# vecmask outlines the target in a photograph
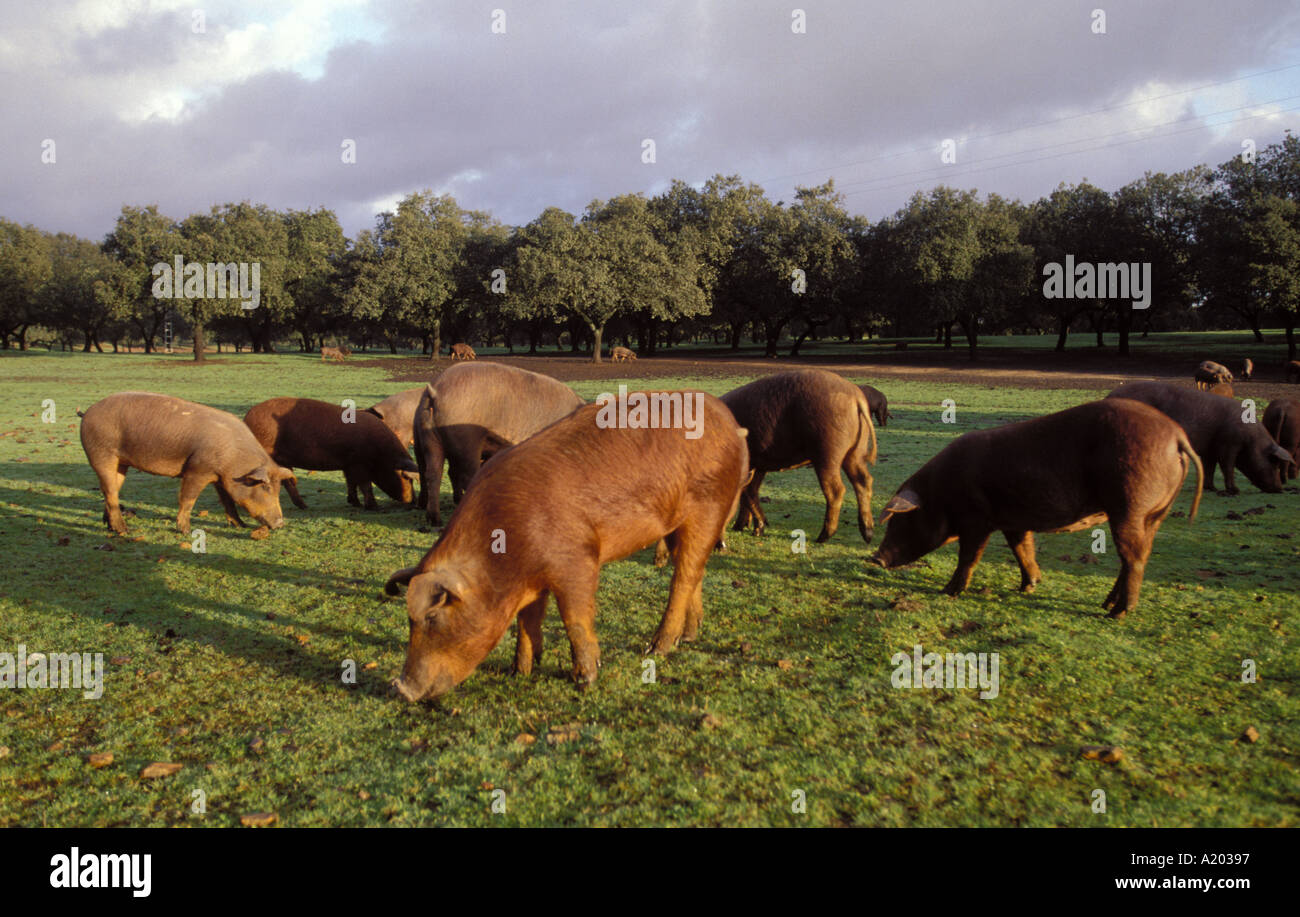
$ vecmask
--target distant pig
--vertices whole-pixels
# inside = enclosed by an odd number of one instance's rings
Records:
[[[628,348],[620,346],[615,346],[611,348],[611,358],[612,362],[620,362],[635,361],[637,357],[636,353]]]
[[[421,491],[417,502],[425,507],[428,520],[433,526],[442,524],[438,499],[444,463],[448,462],[454,501],[458,502],[486,456],[525,439],[580,407],[584,401],[569,387],[550,377],[493,362],[458,365],[447,369],[424,391],[415,411],[413,430]]]
[[[1193,376],[1198,388],[1207,388],[1217,383],[1231,383],[1234,379],[1233,375],[1227,367],[1209,360],[1201,362]]]
[[[1238,467],[1251,482],[1265,492],[1278,492],[1281,488],[1281,470],[1292,461],[1291,455],[1276,444],[1259,423],[1247,420],[1251,416],[1238,402],[1163,382],[1129,382],[1115,389],[1106,397],[1133,399],[1149,405],[1166,414],[1182,426],[1205,466],[1207,488],[1213,489],[1216,464],[1224,473],[1226,494],[1236,494],[1235,471]]]
[[[346,355],[340,347],[321,347],[322,361],[342,362]]]
[[[1231,399],[1235,399],[1235,393],[1233,387],[1227,383],[1215,383],[1207,389],[1208,393]]]
[[[876,426],[884,429],[887,425],[887,420],[892,418],[892,414],[889,412],[887,398],[881,391],[870,385],[864,384],[859,386],[867,400],[870,412]]]
[[[451,356],[452,360],[476,360],[476,353],[472,347],[465,343],[457,343],[452,345],[451,350]]]
[[[1286,469],[1286,480],[1295,479],[1298,474],[1297,459],[1300,459],[1300,400],[1289,396],[1271,400],[1261,420],[1266,430],[1280,446],[1288,452],[1292,458]]]
[[[293,473],[275,463],[240,419],[227,412],[170,396],[141,392],[120,392],[94,403],[81,416],[80,439],[89,463],[97,475],[105,500],[104,522],[117,534],[127,534],[119,502],[119,493],[129,467],[157,475],[182,478],[176,527],[189,534],[191,510],[200,492],[210,483],[214,485],[230,525],[243,525],[236,507],[240,507],[272,530],[284,525],[279,500],[281,483],[294,484]]]
[[[871,510],[872,479],[866,466],[876,460],[876,438],[868,401],[861,389],[839,376],[822,370],[799,370],[767,376],[728,392],[721,398],[748,433],[749,463],[755,474],[744,489],[735,528],[742,531],[752,520],[755,534],[762,534],[767,522],[760,505],[759,493],[765,474],[813,465],[826,500],[826,514],[817,542],[826,542],[837,530],[845,489],[839,474],[842,468],[853,486],[857,500],[860,534],[869,543],[873,529]]]
[[[415,413],[421,397],[425,391],[424,387],[416,387],[399,392],[365,410],[380,418],[384,423],[398,438],[406,449],[410,449],[414,440],[413,426]]]
[[[744,434],[720,400],[701,393],[675,393],[668,397],[696,399],[699,438],[689,438],[683,429],[600,426],[601,405],[585,406],[487,462],[468,489],[440,538],[417,566],[394,572],[384,587],[392,595],[406,582],[409,639],[405,667],[393,686],[409,702],[442,695],[464,680],[495,646],[518,614],[515,671],[528,675],[542,655],[542,620],[549,596],[554,593],[572,649],[572,678],[583,687],[595,681],[600,657],[594,626],[599,568],[667,537],[675,566],[667,608],[649,650],[661,654],[695,637],[702,620],[702,582],[709,555],[736,506],[741,484],[747,474]]]
[[[888,569],[907,564],[956,539],[959,543],[958,567],[942,592],[954,596],[966,589],[992,532],[1001,531],[1021,567],[1021,591],[1032,592],[1042,576],[1036,562],[1033,532],[1070,532],[1095,526],[1108,519],[1121,564],[1120,575],[1103,604],[1116,619],[1135,608],[1155,535],[1180,490],[1190,465],[1196,466],[1198,483],[1189,516],[1195,519],[1201,496],[1202,466],[1185,432],[1168,417],[1147,405],[1121,399],[1106,399],[1023,422],[967,433],[954,440],[907,480],[884,508],[885,536],[872,561]]]
[[[1254,366],[1253,361],[1249,358],[1245,358],[1242,363],[1242,367],[1241,378],[1246,381],[1250,381],[1252,379]]]
[[[310,399],[283,397],[260,402],[247,412],[245,422],[257,440],[277,462],[287,467],[322,471],[343,470],[347,486],[349,504],[358,505],[357,490],[363,492],[365,509],[377,509],[372,483],[393,499],[405,503],[411,503],[416,466],[395,434],[372,414]],[[295,507],[307,508],[293,481],[286,484]]]

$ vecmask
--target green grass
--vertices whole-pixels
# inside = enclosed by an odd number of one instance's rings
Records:
[[[603,569],[597,626],[604,657],[600,680],[583,694],[568,683],[568,645],[553,606],[545,622],[546,656],[531,678],[511,677],[512,633],[459,689],[434,705],[407,705],[387,693],[406,651],[405,604],[379,597],[387,573],[414,562],[433,542],[409,509],[369,513],[347,506],[340,473],[303,477],[307,512],[285,503],[288,525],[260,543],[227,526],[210,488],[199,500],[208,554],[192,554],[174,527],[178,481],[131,472],[123,492],[131,536],[111,539],[100,521],[102,501],[78,443],[75,409],[122,388],[164,391],[238,412],[271,395],[295,394],[367,405],[410,383],[388,383],[381,368],[323,366],[312,356],[231,356],[197,369],[176,358],[51,355],[0,357],[0,549],[6,561],[0,600],[0,652],[103,652],[106,671],[102,699],[62,690],[0,692],[0,825],[237,825],[241,813],[275,811],[281,825],[1295,825],[1300,822],[1298,495],[1207,496],[1197,523],[1173,517],[1160,530],[1139,609],[1122,622],[1108,621],[1099,606],[1119,566],[1112,552],[1092,559],[1090,532],[1038,537],[1044,580],[1034,596],[1017,593],[1018,572],[1006,546],[994,540],[968,594],[953,601],[938,594],[955,565],[955,545],[904,571],[866,568],[850,490],[836,538],[793,554],[790,530],[819,531],[823,499],[808,469],[768,477],[767,536],[730,535],[728,553],[714,556],[705,585],[705,620],[698,642],[656,662],[656,683],[642,683],[644,648],[666,604],[669,577],[641,553]],[[884,382],[896,419],[882,432],[874,508],[955,434],[1058,409],[1103,393]],[[895,690],[890,658],[919,644],[935,652],[998,652],[1001,694],[988,701],[967,690]],[[1082,745],[1121,745],[1118,764],[1080,758]],[[139,770],[154,760],[184,764],[178,775],[145,781]],[[941,400],[957,402],[957,424],[940,423]],[[1092,814],[1092,790],[1106,790],[1108,813]],[[1242,659],[1254,659],[1260,680],[1242,684]],[[344,659],[358,663],[357,684],[340,682]],[[55,400],[57,423],[40,422],[42,400]],[[112,752],[111,766],[91,769],[87,754]],[[806,792],[806,814],[790,811],[793,791]],[[506,791],[504,815],[491,812],[495,789]],[[610,382],[575,385],[589,399]],[[745,379],[706,380],[719,393]],[[1266,508],[1231,522],[1227,511]],[[207,813],[190,810],[201,790]],[[1252,726],[1260,741],[1238,740]]]

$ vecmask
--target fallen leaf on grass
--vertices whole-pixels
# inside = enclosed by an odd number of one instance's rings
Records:
[[[1089,760],[1099,760],[1105,763],[1115,763],[1123,759],[1123,751],[1120,747],[1112,746],[1099,746],[1094,745],[1083,747],[1080,752],[1082,757]]]
[[[143,768],[140,774],[140,778],[149,779],[171,776],[180,771],[184,765],[177,763],[155,762]]]
[[[247,827],[267,827],[273,825],[277,820],[279,816],[275,813],[267,813],[251,813],[240,815],[240,824]]]
[[[103,752],[99,753],[93,753],[88,756],[87,761],[90,766],[97,769],[107,766],[113,763],[114,757],[111,752]]]

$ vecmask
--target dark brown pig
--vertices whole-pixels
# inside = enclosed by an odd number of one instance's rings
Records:
[[[1284,364],[1284,378],[1287,383],[1300,383],[1300,361],[1290,361]]]
[[[889,412],[887,398],[881,391],[870,385],[864,384],[859,386],[868,402],[870,413],[876,426],[884,429],[887,425],[887,420],[892,418],[892,414]]]
[[[1291,455],[1276,444],[1264,429],[1242,405],[1236,401],[1162,382],[1129,382],[1115,389],[1106,397],[1138,400],[1160,410],[1182,426],[1205,466],[1207,487],[1212,490],[1216,465],[1223,470],[1226,493],[1237,494],[1234,471],[1239,468],[1251,482],[1265,492],[1278,492],[1281,488],[1281,470],[1292,461]]]
[[[1292,460],[1288,465],[1285,473],[1287,479],[1295,479],[1300,471],[1296,463],[1300,456],[1300,400],[1288,396],[1271,400],[1264,414],[1262,422],[1266,430],[1280,446],[1291,455]]]
[[[910,563],[954,539],[959,542],[959,565],[943,591],[958,596],[967,586],[992,532],[1001,531],[1020,565],[1022,591],[1032,592],[1041,575],[1035,559],[1033,532],[1067,532],[1095,526],[1109,518],[1112,536],[1121,560],[1121,574],[1103,604],[1116,619],[1135,608],[1155,534],[1179,493],[1190,465],[1196,466],[1198,483],[1190,514],[1194,519],[1200,502],[1202,467],[1183,428],[1155,409],[1134,401],[1108,398],[1031,420],[968,433],[957,438],[905,482],[885,507],[881,520],[888,524],[881,547],[871,560],[887,569]]]
[[[760,505],[759,493],[765,474],[813,465],[826,500],[825,521],[817,542],[826,542],[837,530],[845,489],[839,473],[842,468],[853,486],[857,497],[860,534],[868,543],[872,538],[873,522],[870,506],[872,479],[866,466],[876,460],[876,438],[868,401],[862,390],[838,375],[820,370],[800,370],[767,376],[724,394],[721,398],[748,433],[749,462],[755,476],[744,489],[734,529],[743,530],[752,520],[755,534],[762,534],[767,522]]]
[[[1198,388],[1206,388],[1217,383],[1230,383],[1235,380],[1230,370],[1221,364],[1209,360],[1201,362],[1194,375]]]
[[[422,486],[418,503],[425,507],[430,524],[441,525],[438,501],[444,462],[448,463],[454,502],[458,502],[486,456],[525,439],[584,404],[581,398],[569,387],[550,377],[493,362],[456,365],[447,369],[423,393],[414,416],[415,452]]]
[[[284,525],[279,500],[281,482],[293,485],[293,473],[275,463],[239,418],[227,412],[170,396],[141,392],[120,392],[94,403],[82,415],[80,437],[86,456],[99,481],[105,500],[104,522],[117,534],[127,533],[118,497],[129,467],[157,475],[182,478],[177,525],[182,533],[189,533],[191,509],[203,487],[213,483],[231,525],[243,525],[236,507],[240,507],[272,530]]]
[[[406,449],[410,449],[414,440],[413,426],[415,413],[421,397],[425,391],[424,387],[416,387],[397,393],[365,410],[380,418],[398,438]]]
[[[416,466],[395,434],[372,414],[317,400],[283,397],[260,402],[247,412],[245,422],[256,438],[277,462],[287,467],[322,471],[343,470],[348,489],[348,504],[359,505],[356,491],[361,490],[366,510],[377,509],[372,483],[393,499],[405,503],[411,503]],[[287,483],[293,503],[300,508],[307,508],[294,483]]]
[[[600,653],[594,628],[599,568],[666,537],[675,565],[667,608],[649,649],[659,654],[695,637],[702,619],[702,583],[707,560],[735,508],[747,470],[743,433],[720,400],[698,392],[676,393],[679,412],[689,403],[699,436],[686,429],[604,426],[605,405],[587,405],[487,462],[469,487],[441,537],[418,565],[392,574],[385,587],[391,595],[408,582],[409,646],[402,674],[393,685],[409,701],[442,695],[466,678],[498,642],[518,614],[515,670],[527,675],[542,655],[542,621],[549,595],[554,594],[571,645],[574,681],[585,687],[596,679]]]

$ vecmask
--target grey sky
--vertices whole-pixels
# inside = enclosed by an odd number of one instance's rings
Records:
[[[431,187],[510,223],[525,223],[551,204],[579,213],[590,200],[633,191],[657,192],[675,177],[695,183],[721,171],[762,183],[772,199],[789,199],[795,184],[818,184],[833,176],[852,210],[877,220],[938,181],[1029,200],[1084,177],[1109,190],[1151,171],[1172,171],[1237,155],[1246,137],[1263,147],[1300,124],[1300,10],[1294,0],[1258,0],[1230,5],[1202,0],[846,2],[559,2],[548,0],[465,2],[123,2],[54,0],[25,4],[9,1],[0,10],[0,216],[100,239],[124,204],[155,204],[175,219],[226,201],[252,200],[280,208],[331,207],[351,236],[407,192]],[[940,143],[956,140],[957,164],[940,163]],[[356,141],[357,163],[341,162],[343,139]],[[656,163],[642,163],[642,140],[656,141]],[[795,8],[806,13],[806,34],[791,31]],[[1095,8],[1106,13],[1106,34],[1092,32]],[[56,162],[42,163],[44,140],[55,140]],[[491,31],[496,9],[505,11],[505,34]],[[196,33],[195,7],[203,9],[203,31]]]

